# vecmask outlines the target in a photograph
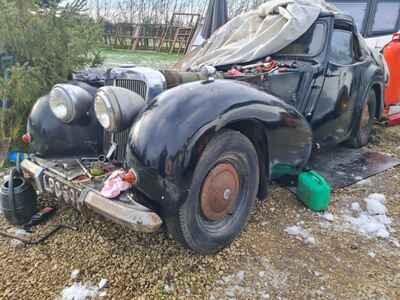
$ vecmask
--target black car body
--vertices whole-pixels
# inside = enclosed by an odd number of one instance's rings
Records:
[[[238,233],[245,223],[250,208],[235,198],[232,205],[217,199],[222,196],[229,203],[232,192],[239,199],[244,188],[244,199],[253,204],[254,197],[265,198],[267,194],[267,181],[283,175],[295,175],[305,167],[314,149],[338,144],[349,140],[355,146],[361,147],[367,142],[373,120],[380,117],[383,109],[383,94],[386,78],[384,63],[364,45],[350,17],[337,14],[324,13],[302,37],[272,57],[280,66],[275,72],[261,73],[231,77],[227,72],[233,67],[242,68],[259,62],[251,62],[238,66],[216,66],[217,73],[203,72],[158,71],[141,67],[127,66],[111,69],[104,73],[79,73],[71,84],[82,88],[94,99],[101,89],[112,94],[116,87],[125,88],[141,96],[144,101],[129,124],[110,133],[99,124],[93,105],[77,119],[67,124],[55,117],[49,105],[49,94],[39,99],[32,111],[28,123],[28,132],[31,137],[32,161],[23,161],[22,166],[27,177],[34,178],[39,190],[53,192],[63,199],[63,191],[73,190],[64,200],[79,208],[88,207],[118,222],[142,231],[155,231],[164,221],[172,234],[186,246],[201,253],[212,253],[227,245]],[[138,179],[132,191],[131,202],[104,199],[93,184],[79,184],[63,176],[62,161],[86,156],[95,157],[107,153],[113,141],[119,146],[113,154],[114,161],[119,161],[125,169],[133,169]],[[203,166],[207,156],[213,157],[214,152],[224,158],[224,163],[214,163],[209,157],[209,169]],[[236,218],[231,206],[238,206],[241,213]],[[225,148],[218,145],[218,139],[226,143]],[[229,188],[218,189],[225,181]],[[212,173],[212,166],[218,166],[216,173]],[[122,114],[124,109],[122,103],[118,108]],[[56,190],[58,181],[61,192]],[[118,98],[119,89],[113,97]],[[205,181],[211,175],[210,183]],[[237,136],[238,141],[231,141]]]

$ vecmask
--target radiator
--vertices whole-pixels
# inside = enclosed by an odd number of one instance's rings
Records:
[[[140,80],[122,79],[118,79],[116,80],[115,81],[115,86],[122,87],[130,90],[140,95],[145,99],[146,99],[147,91],[147,87],[146,82]]]

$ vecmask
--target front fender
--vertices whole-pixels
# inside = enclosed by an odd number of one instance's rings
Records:
[[[160,202],[165,199],[177,202],[186,198],[186,193],[190,186],[195,166],[199,157],[199,152],[206,146],[198,144],[201,138],[206,134],[212,134],[222,129],[238,122],[249,121],[261,124],[263,129],[261,133],[268,141],[268,175],[279,165],[296,168],[301,167],[309,159],[312,143],[312,135],[310,127],[301,114],[294,108],[275,97],[260,91],[245,83],[231,80],[217,80],[213,82],[195,82],[181,85],[165,92],[154,99],[137,119],[132,127],[128,143],[127,156],[127,164],[138,172],[139,176],[138,189],[145,193],[150,199]]]

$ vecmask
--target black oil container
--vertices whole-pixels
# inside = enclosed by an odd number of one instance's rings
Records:
[[[23,225],[29,222],[32,216],[36,212],[37,204],[37,195],[32,185],[24,180],[21,176],[16,175],[16,170],[12,169],[10,173],[9,179],[3,183],[0,189],[0,204],[2,207],[4,215],[8,222],[13,225]]]

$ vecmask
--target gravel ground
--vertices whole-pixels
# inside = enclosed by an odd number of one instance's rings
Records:
[[[400,299],[400,167],[374,177],[362,183],[334,192],[329,212],[334,216],[317,214],[305,209],[290,192],[275,185],[271,186],[268,201],[259,201],[246,229],[232,245],[217,255],[205,257],[192,254],[178,245],[165,233],[139,234],[92,216],[83,216],[73,210],[61,207],[52,224],[61,222],[79,227],[77,231],[67,230],[61,231],[41,245],[29,247],[0,238],[0,299],[60,299],[63,289],[76,283],[96,285],[103,279],[108,279],[107,287],[96,293],[98,299],[174,299],[178,298],[221,299],[231,298],[246,299]],[[383,193],[386,197],[385,204],[392,222],[390,237],[385,239],[367,237],[344,226],[343,216],[347,213],[352,202],[358,201],[363,206],[363,199],[372,193]],[[378,128],[370,148],[400,157],[400,128]],[[305,239],[287,234],[284,229],[295,224],[302,228],[316,241],[306,243]],[[0,215],[0,230],[12,230]],[[42,233],[50,228],[42,225],[33,236]]]

